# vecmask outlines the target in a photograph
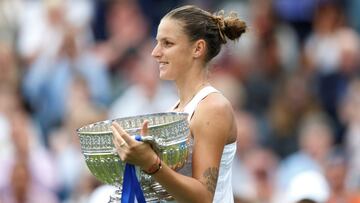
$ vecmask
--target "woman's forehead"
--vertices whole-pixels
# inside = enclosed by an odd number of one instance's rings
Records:
[[[164,38],[170,38],[175,39],[183,37],[186,37],[182,29],[183,26],[181,22],[180,21],[168,18],[165,18],[161,20],[159,25],[158,28],[157,36],[157,40],[160,40]]]

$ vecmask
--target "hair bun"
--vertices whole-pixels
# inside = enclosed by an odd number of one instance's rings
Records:
[[[226,37],[231,40],[235,40],[241,37],[242,34],[246,32],[247,26],[245,22],[239,19],[236,13],[232,12],[231,11],[230,15],[224,18],[224,11],[220,11],[219,13],[213,16],[214,19],[219,29],[220,36],[222,39],[223,43],[226,43]]]

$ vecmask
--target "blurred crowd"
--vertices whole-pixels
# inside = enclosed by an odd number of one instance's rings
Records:
[[[177,102],[177,92],[172,83],[158,80],[158,66],[150,54],[154,46],[157,26],[162,16],[179,5],[194,4],[212,12],[223,10],[227,13],[234,11],[248,24],[248,31],[238,42],[227,44],[211,64],[211,79],[215,87],[230,99],[236,112],[238,127],[237,155],[233,167],[233,189],[236,203],[293,203],[297,202],[360,203],[360,1],[356,0],[132,0],[0,0],[0,203],[79,203],[96,202],[93,196],[102,186],[89,171],[82,156],[76,131],[80,126],[101,120],[140,114],[167,111]]]

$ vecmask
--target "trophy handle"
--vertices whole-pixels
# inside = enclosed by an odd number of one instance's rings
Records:
[[[142,136],[141,139],[141,141],[145,142],[150,144],[157,154],[159,155],[161,147],[154,138],[153,136]]]
[[[155,151],[158,155],[159,155],[161,147],[161,145],[157,143],[157,142],[154,138],[153,136],[146,136],[134,135],[136,136],[131,136],[135,138],[133,139],[136,139],[136,137],[141,137],[139,141],[145,142],[150,144],[151,146]],[[113,154],[118,155],[118,153],[115,147],[112,152]]]

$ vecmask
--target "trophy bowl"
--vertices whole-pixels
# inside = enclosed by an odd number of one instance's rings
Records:
[[[168,112],[136,116],[120,118],[112,120],[101,121],[81,127],[77,131],[80,141],[81,149],[88,167],[91,172],[97,179],[103,183],[112,185],[119,188],[110,198],[109,202],[115,202],[121,200],[121,192],[124,172],[126,163],[122,162],[116,151],[113,141],[113,135],[110,127],[113,121],[119,123],[126,132],[133,136],[140,135],[142,125],[145,120],[149,121],[148,126],[148,134],[142,140],[150,143],[163,162],[176,171],[180,169],[186,164],[189,154],[190,149],[189,144],[189,137],[190,131],[187,119],[188,113]],[[158,202],[162,200],[172,200],[173,198],[167,193],[165,189],[150,176],[141,171],[139,167],[135,167],[136,171],[136,175],[139,181],[145,197],[146,202]]]

